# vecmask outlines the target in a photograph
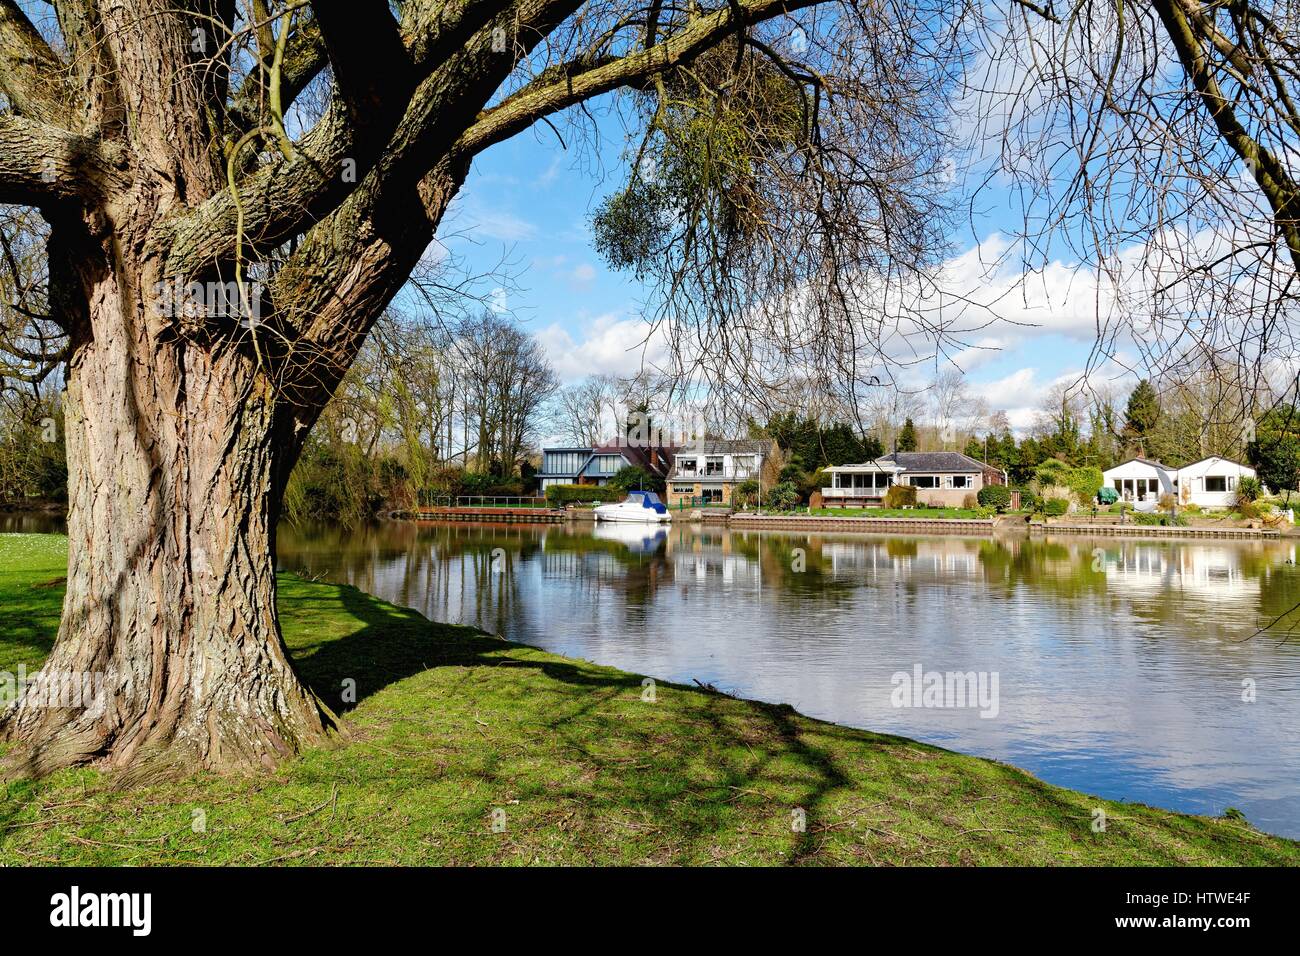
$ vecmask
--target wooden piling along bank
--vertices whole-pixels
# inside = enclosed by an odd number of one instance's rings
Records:
[[[451,507],[443,508],[421,509],[417,511],[399,513],[394,516],[419,520],[447,520],[501,522],[556,523],[564,522],[568,515],[562,510],[534,508],[482,507],[470,507],[464,508]]]
[[[895,532],[926,533],[989,534],[998,526],[995,518],[977,519],[908,518],[894,517],[884,518],[787,515],[733,514],[727,522],[730,526],[741,528],[788,529],[795,530],[837,530],[882,533]]]
[[[1128,524],[1122,525],[1110,523],[1104,525],[1070,524],[1030,525],[1031,533],[1074,535],[1200,538],[1237,539],[1276,539],[1281,537],[1280,531],[1269,529],[1232,528],[1219,528],[1200,526],[1163,526]]]

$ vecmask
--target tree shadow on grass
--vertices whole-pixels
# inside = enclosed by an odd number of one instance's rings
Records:
[[[467,682],[454,682],[452,693],[483,713],[504,742],[490,745],[472,731],[440,741],[458,754],[452,761],[492,793],[510,793],[542,815],[575,806],[592,826],[568,848],[579,853],[591,840],[613,855],[626,850],[616,827],[643,824],[660,839],[645,855],[670,861],[724,862],[745,833],[760,837],[762,859],[796,864],[824,861],[828,845],[839,859],[858,857],[865,842],[891,832],[883,847],[889,862],[922,863],[996,859],[1007,862],[1042,862],[1049,830],[1062,850],[1060,864],[1099,858],[1088,851],[1090,810],[1096,799],[1048,785],[1004,764],[955,765],[964,758],[909,740],[811,720],[787,706],[744,701],[690,687],[660,683],[656,691],[672,708],[643,704],[641,676],[539,653],[519,653],[522,647],[468,627],[432,623],[414,610],[397,608],[345,585],[292,597],[298,613],[319,600],[323,613],[342,608],[361,625],[344,636],[321,639],[299,624],[289,644],[300,675],[332,706],[346,712],[395,682],[438,667],[467,668]],[[1133,806],[1110,837],[1151,864],[1179,864],[1192,844],[1231,859],[1236,833],[1206,833],[1202,823]],[[515,676],[490,685],[475,681],[473,671],[503,668]],[[345,680],[355,681],[355,703],[339,701]],[[807,827],[791,827],[791,813],[804,811]],[[541,762],[551,774],[530,775]],[[873,806],[885,819],[863,812]]]
[[[475,665],[482,662],[485,655],[512,645],[472,627],[433,623],[415,610],[390,605],[349,585],[318,585],[335,593],[331,596],[292,597],[296,612],[317,603],[331,611],[336,604],[364,626],[340,638],[319,638],[311,634],[285,634],[295,669],[312,690],[337,713],[345,714],[387,686],[434,667]]]
[[[650,753],[657,745],[642,726],[611,722],[606,711],[613,698],[641,699],[641,676],[578,663],[540,657],[504,657],[520,646],[470,627],[433,623],[414,610],[394,607],[350,586],[333,585],[328,596],[293,596],[295,612],[320,601],[322,611],[338,605],[363,626],[342,637],[319,639],[306,632],[288,640],[296,669],[311,688],[339,713],[347,713],[389,685],[438,667],[502,667],[530,670],[565,689],[553,717],[535,728],[552,742],[568,734],[568,746],[599,764],[602,757],[587,745],[616,736],[637,740]],[[761,778],[771,776],[773,761],[793,762],[800,768],[793,803],[814,818],[826,795],[853,784],[830,752],[809,744],[800,733],[795,712],[788,707],[740,702],[727,696],[684,686],[660,684],[664,692],[693,694],[701,705],[693,709],[692,745],[676,739],[663,769],[735,747],[744,747],[747,758],[717,768],[723,776],[705,783],[685,773],[671,787],[640,788],[641,774],[612,785],[612,773],[601,787],[580,796],[612,812],[632,807],[665,820],[675,819],[683,799],[697,798],[702,789],[724,800],[751,789]],[[791,830],[788,862],[798,862],[815,851],[814,833]],[[736,739],[733,725],[737,706],[749,708],[764,719],[744,741]],[[716,838],[720,833],[706,827],[691,834],[694,839]],[[501,787],[517,786],[504,768],[498,768]],[[341,692],[348,682],[355,682],[355,698],[342,701]],[[755,749],[754,739],[770,740],[771,746]]]

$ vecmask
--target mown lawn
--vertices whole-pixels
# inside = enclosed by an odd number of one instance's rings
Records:
[[[465,628],[434,624],[353,588],[282,578],[280,602],[287,640],[305,677],[336,707],[344,679],[357,680],[359,703],[345,714],[352,737],[285,763],[276,772],[243,778],[201,774],[178,782],[124,791],[95,769],[69,770],[40,781],[12,780],[0,801],[0,862],[12,864],[926,864],[1300,864],[1300,844],[1259,834],[1238,821],[1187,816],[1099,799],[1048,785],[1012,767],[916,743],[812,720],[793,711],[661,682],[647,701],[641,677],[503,641]],[[35,663],[47,652],[58,621],[64,538],[0,535],[0,669]],[[1108,815],[1104,833],[1091,829],[1097,807]]]

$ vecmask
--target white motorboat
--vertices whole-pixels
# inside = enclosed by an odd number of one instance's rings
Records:
[[[599,521],[608,521],[654,523],[671,521],[671,515],[666,507],[659,499],[656,493],[647,491],[631,491],[623,502],[600,505],[594,509],[595,518]]]

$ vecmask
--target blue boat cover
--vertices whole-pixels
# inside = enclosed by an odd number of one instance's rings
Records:
[[[634,491],[629,493],[629,501],[635,499],[639,498],[642,507],[651,509],[658,514],[663,514],[667,512],[667,508],[658,498],[656,493],[647,491]]]

